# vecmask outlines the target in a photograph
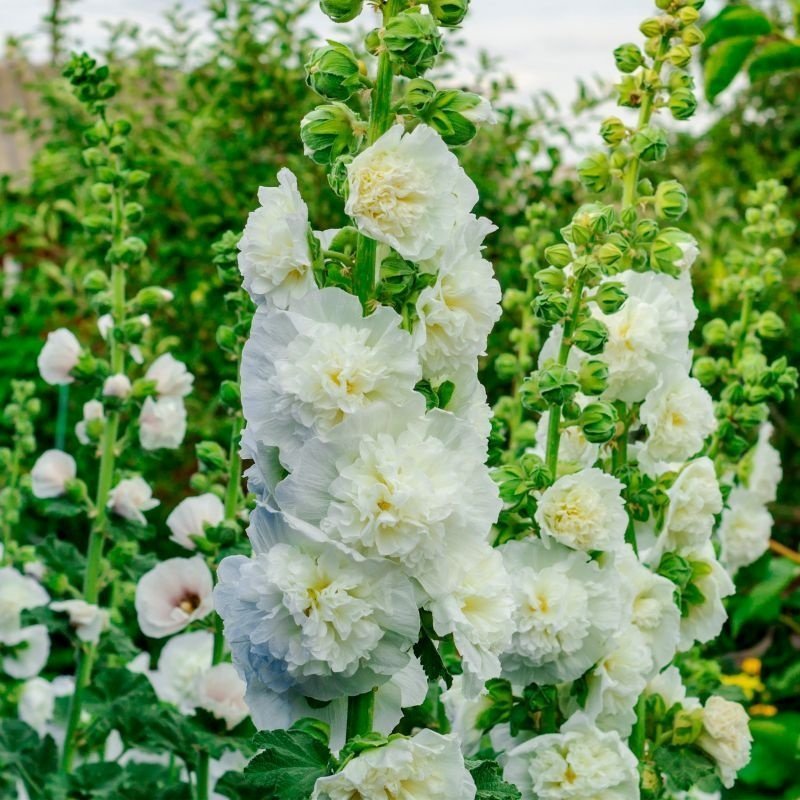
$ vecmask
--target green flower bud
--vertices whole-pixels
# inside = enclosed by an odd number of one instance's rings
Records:
[[[150,286],[142,289],[137,293],[133,301],[137,310],[148,313],[157,310],[173,299],[173,293],[161,287],[155,286]]]
[[[560,268],[565,267],[573,261],[572,251],[567,244],[556,244],[550,246],[545,249],[544,254],[545,258],[550,265]]]
[[[438,23],[444,27],[454,27],[460,25],[463,21],[468,11],[470,0],[427,0],[427,4],[431,14],[436,19]]]
[[[703,326],[702,333],[704,342],[710,346],[723,346],[729,342],[730,332],[728,326],[725,321],[720,318],[714,318],[708,322]]]
[[[101,270],[92,270],[83,278],[83,287],[88,291],[93,292],[102,291],[108,287],[109,281],[107,274]]]
[[[573,263],[573,268],[575,277],[582,282],[586,284],[590,284],[597,280],[602,275],[602,270],[600,262],[594,259],[587,257],[582,257],[577,259]]]
[[[437,93],[436,87],[431,81],[422,78],[418,78],[408,82],[405,92],[403,104],[413,113],[418,114],[433,100]]]
[[[562,269],[552,266],[545,269],[540,270],[535,273],[534,277],[539,284],[543,292],[559,292],[564,288],[566,278]]]
[[[383,42],[393,63],[401,74],[410,78],[419,77],[433,65],[442,48],[442,40],[434,17],[427,14],[421,14],[418,7],[406,10],[389,20],[383,35]]]
[[[492,122],[496,119],[490,105],[483,97],[474,93],[457,90],[439,91],[420,114],[421,118],[437,131],[446,143],[451,146],[457,146],[465,144],[471,140],[477,132],[477,124],[481,122]]]
[[[605,191],[609,187],[611,180],[609,160],[607,155],[602,152],[597,152],[586,157],[579,162],[577,169],[580,180],[589,191],[597,193]]]
[[[520,367],[518,359],[512,353],[502,353],[495,359],[494,368],[497,375],[501,380],[509,380],[518,375],[520,371]]]
[[[90,214],[83,218],[82,223],[87,230],[92,233],[96,233],[110,230],[112,225],[111,218],[103,214]]]
[[[691,74],[685,71],[679,70],[674,70],[669,74],[668,85],[669,91],[675,91],[679,89],[689,89],[691,90],[695,88],[695,83]]]
[[[128,264],[139,263],[146,253],[146,243],[139,237],[132,236],[124,239],[121,243],[110,248],[107,258],[112,264],[114,261]]]
[[[608,329],[601,321],[594,318],[590,318],[577,327],[572,337],[573,345],[584,352],[591,355],[601,353],[608,339]]]
[[[236,352],[238,341],[238,337],[233,329],[230,326],[222,325],[217,328],[216,337],[216,342],[220,348],[228,352]]]
[[[683,44],[678,44],[670,48],[665,55],[665,60],[677,68],[686,68],[691,62],[692,56],[691,51],[687,45]]]
[[[624,140],[627,134],[627,129],[623,122],[617,117],[610,117],[601,122],[600,134],[604,141],[608,144],[612,146],[619,144]]]
[[[694,93],[690,89],[682,88],[673,91],[669,98],[669,108],[672,115],[675,119],[682,120],[686,120],[693,116],[697,107],[697,99]]]
[[[614,437],[619,419],[617,412],[612,404],[600,402],[591,402],[584,408],[579,418],[579,424],[587,441],[598,444],[608,442]]]
[[[656,238],[650,248],[650,262],[653,269],[675,276],[691,268],[692,264],[697,253],[697,247],[696,242],[692,236],[676,228],[665,228]]]
[[[631,145],[634,153],[640,157],[643,161],[648,162],[660,161],[664,159],[667,149],[667,140],[663,130],[652,125],[648,125],[636,132],[631,141]]]
[[[700,735],[703,729],[703,713],[701,708],[691,710],[682,708],[676,713],[673,723],[672,738],[672,744],[679,746],[686,746],[695,742]]]
[[[622,284],[614,282],[606,282],[600,286],[595,294],[594,299],[600,310],[607,314],[613,314],[621,308],[628,296]]]
[[[785,219],[780,219],[775,222],[775,233],[777,237],[783,237],[790,236],[794,233],[796,226],[793,220],[783,218]]]
[[[530,420],[524,420],[517,428],[515,432],[515,442],[520,447],[534,447],[536,440],[537,424]]]
[[[553,406],[561,406],[571,401],[580,388],[577,374],[563,365],[550,363],[536,373],[539,393],[546,403]]]
[[[349,164],[353,159],[352,154],[345,154],[334,160],[332,163],[328,173],[328,180],[329,184],[335,193],[340,197],[346,197],[348,189],[348,179],[347,168]]]
[[[92,186],[90,191],[92,196],[97,202],[104,203],[109,203],[113,195],[113,186],[109,184],[100,182],[96,182]]]
[[[626,43],[616,48],[613,53],[617,68],[624,73],[632,73],[644,63],[644,58],[638,46],[632,43]]]
[[[150,174],[142,170],[131,170],[125,174],[125,181],[127,188],[136,189],[143,187],[147,182],[149,180]]]
[[[307,114],[301,121],[300,134],[305,154],[318,164],[330,164],[342,155],[356,152],[366,133],[366,125],[362,119],[345,104],[336,102],[319,106]]]
[[[705,40],[705,36],[701,29],[695,25],[689,25],[682,30],[681,34],[681,38],[684,44],[688,47],[694,47],[702,44]]]
[[[313,50],[305,67],[307,85],[324,98],[332,100],[346,100],[362,85],[363,77],[360,64],[351,49],[345,45],[328,39],[328,46],[318,48]]]
[[[692,368],[692,372],[694,376],[702,385],[707,387],[713,385],[717,379],[718,375],[718,369],[716,360],[710,357],[704,356],[697,359],[694,363]]]
[[[775,339],[784,335],[786,328],[784,321],[774,311],[768,310],[763,312],[758,319],[757,328],[758,335],[762,338],[767,339]]]
[[[239,385],[234,381],[230,380],[226,380],[221,383],[219,395],[222,403],[229,408],[234,409],[238,409],[241,405],[241,395]]]
[[[522,384],[519,391],[519,398],[522,405],[525,409],[536,411],[540,413],[547,409],[547,404],[541,394],[539,386],[538,373],[534,373],[533,375],[525,379]],[[496,418],[500,413],[500,402],[495,407],[495,412]]]
[[[646,218],[637,222],[635,228],[635,238],[643,242],[650,242],[654,240],[660,231],[660,227],[658,223],[652,219]]]
[[[537,318],[549,325],[554,325],[560,322],[566,315],[568,304],[567,298],[562,294],[558,292],[549,292],[537,295],[534,299],[531,305],[533,311]]]
[[[655,194],[655,209],[658,216],[667,219],[678,219],[688,210],[688,197],[686,192],[682,185],[676,181],[672,180],[667,180],[659,184]]]
[[[578,377],[581,389],[584,394],[591,396],[601,395],[607,388],[609,373],[608,365],[604,361],[597,359],[587,359],[580,366],[578,372]]]
[[[331,20],[337,23],[345,23],[354,19],[361,13],[363,6],[363,0],[320,0],[320,7],[323,13],[327,15]]]
[[[196,446],[196,452],[201,468],[210,471],[223,471],[227,469],[228,459],[226,452],[218,443],[211,441],[201,441]]]
[[[699,11],[695,8],[691,6],[686,6],[677,11],[676,15],[680,23],[684,25],[691,25],[698,21],[700,17]]]
[[[131,393],[131,397],[135,399],[143,399],[149,396],[153,396],[157,394],[157,382],[151,379],[139,378],[133,382]]]
[[[606,241],[599,249],[597,254],[599,259],[602,264],[608,267],[615,267],[625,255],[625,250],[615,241]]]

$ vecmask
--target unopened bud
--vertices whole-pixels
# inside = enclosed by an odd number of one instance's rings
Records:
[[[331,20],[337,23],[345,23],[354,19],[361,13],[363,6],[363,0],[320,0],[320,8]]]
[[[399,72],[406,77],[413,78],[422,76],[433,64],[442,47],[442,40],[434,17],[428,14],[424,14],[416,7],[404,11],[388,21],[383,37],[383,42]]]
[[[638,46],[632,43],[626,43],[616,48],[613,53],[617,68],[624,73],[632,73],[644,63],[644,58]]]
[[[342,103],[334,103],[321,105],[309,112],[301,121],[300,134],[305,154],[318,164],[330,164],[342,155],[356,152],[366,132],[366,124],[349,107]]]
[[[584,408],[579,418],[579,424],[587,441],[594,443],[602,443],[610,441],[616,433],[616,427],[619,420],[616,409],[610,403],[596,402],[591,402]]]
[[[441,26],[446,27],[452,27],[460,25],[463,21],[468,11],[470,0],[428,0],[427,3],[430,12]]]
[[[626,300],[628,296],[622,284],[615,282],[606,282],[599,287],[595,295],[594,300],[602,312],[606,314],[612,314],[619,310]]]
[[[358,61],[351,49],[343,44],[330,40],[327,46],[313,50],[305,66],[307,84],[322,97],[332,100],[347,100],[362,84],[363,78]]]
[[[590,318],[577,327],[573,335],[572,339],[574,346],[586,353],[592,355],[601,353],[608,339],[608,328],[599,320]]]
[[[685,88],[681,88],[673,91],[669,98],[669,108],[672,115],[675,119],[682,120],[687,120],[695,113],[697,106],[697,98],[692,90]]]
[[[607,155],[602,152],[598,152],[589,155],[580,161],[577,167],[577,171],[580,179],[583,184],[589,191],[597,193],[605,191],[609,187],[611,178],[609,160]]]
[[[584,394],[591,396],[596,396],[601,394],[607,389],[609,373],[608,365],[604,361],[597,359],[587,359],[579,366],[578,374],[581,390]]]
[[[665,156],[667,151],[667,140],[663,130],[652,125],[647,125],[635,133],[631,140],[631,145],[634,153],[646,162],[662,161]]]
[[[659,217],[667,219],[678,219],[688,210],[688,197],[686,191],[681,184],[673,180],[668,180],[660,183],[655,194],[655,210]]]
[[[606,143],[612,146],[616,145],[623,141],[627,134],[627,129],[623,122],[617,117],[609,117],[602,122],[600,129],[600,135]]]

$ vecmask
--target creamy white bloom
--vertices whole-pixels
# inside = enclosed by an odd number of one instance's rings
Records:
[[[70,625],[74,628],[79,639],[84,642],[97,643],[103,631],[107,629],[109,624],[109,612],[85,601],[80,599],[70,599],[72,600],[56,601],[51,603],[50,608],[57,612],[66,612],[69,617]]]
[[[76,460],[67,453],[60,450],[52,449],[44,452],[36,461],[31,471],[31,489],[34,496],[41,499],[50,499],[63,495],[66,489],[66,484],[75,479],[77,472]]]
[[[467,424],[439,408],[425,414],[423,397],[417,393],[401,410],[375,406],[354,415],[330,434],[328,443],[313,438],[301,449],[295,471],[277,486],[274,493],[279,507],[289,514],[317,526],[333,540],[340,541],[366,555],[386,557],[401,563],[413,576],[420,577],[449,546],[463,548],[471,541],[486,541],[500,509],[499,493],[485,466],[486,441]]]
[[[160,700],[174,704],[185,714],[191,714],[197,706],[197,687],[199,678],[212,667],[213,653],[213,635],[207,631],[195,631],[174,636],[166,643],[159,657],[157,670],[145,672]]]
[[[162,638],[181,631],[194,621],[204,618],[213,611],[213,580],[210,570],[201,556],[189,558],[172,558],[161,562],[142,576],[137,583],[135,599],[135,605],[139,627],[145,635],[155,638]]]
[[[182,398],[191,393],[194,380],[194,376],[188,370],[185,364],[177,359],[170,353],[165,353],[160,356],[150,365],[145,374],[145,378],[156,382],[156,390],[159,398],[167,397]]]
[[[74,379],[70,373],[78,362],[81,351],[81,346],[78,340],[71,331],[61,328],[48,333],[47,340],[39,354],[37,364],[42,379],[50,385],[60,385],[72,383]]]
[[[513,749],[508,754],[504,774],[505,779],[517,786],[525,800],[639,800],[639,779],[637,759],[615,731],[602,732],[582,714],[575,714],[562,727],[560,733],[537,736]]]
[[[53,717],[55,705],[55,696],[52,690],[52,683],[42,678],[36,677],[28,680],[23,684],[18,703],[18,714],[20,719],[32,727],[41,737],[45,735],[47,724]]]
[[[295,688],[307,696],[321,700],[361,693],[386,682],[392,674],[409,663],[411,648],[418,636],[419,620],[414,590],[409,580],[390,562],[374,559],[357,559],[327,542],[312,540],[305,532],[291,527],[282,516],[260,506],[252,515],[249,534],[254,547],[254,557],[232,556],[221,561],[214,597],[216,609],[225,622],[225,635],[232,651],[234,662],[246,681],[276,693]]]
[[[646,695],[661,695],[667,709],[679,703],[684,709],[693,710],[699,708],[701,704],[697,698],[688,696],[680,672],[676,666],[670,666],[651,679],[646,688]]]
[[[171,449],[177,449],[183,441],[186,431],[186,410],[182,400],[174,397],[166,396],[155,401],[151,396],[146,398],[142,407],[139,418],[139,441],[144,450],[153,450],[162,448]]]
[[[774,428],[768,421],[760,425],[757,443],[749,455],[749,460],[747,482],[747,488],[753,493],[764,503],[770,503],[775,501],[777,494],[777,488],[781,481],[782,477],[781,457],[779,451],[771,444],[770,440],[774,432]]]
[[[717,763],[723,785],[727,788],[733,787],[737,773],[749,762],[752,736],[749,729],[749,718],[744,708],[739,704],[715,695],[708,699],[703,709],[703,730],[696,744],[707,752]]]
[[[503,675],[517,685],[526,685],[532,682],[548,684],[573,680],[583,674],[604,652],[608,639],[619,629],[623,611],[619,575],[612,564],[601,565],[580,551],[574,551],[554,543],[549,547],[539,540],[511,541],[500,548],[510,577],[515,606],[512,616],[516,629],[507,652],[501,658]]]
[[[462,675],[455,675],[450,687],[442,690],[440,697],[445,709],[451,731],[459,740],[462,752],[467,758],[478,751],[483,733],[478,727],[478,721],[482,713],[492,707],[492,702],[484,689],[477,697],[467,696],[464,692],[464,680]]]
[[[213,666],[208,670],[197,676],[195,688],[196,706],[212,713],[216,717],[225,721],[228,731],[242,722],[248,716],[249,711],[244,699],[246,686],[231,663],[221,663]]]
[[[415,261],[431,258],[451,237],[457,225],[478,201],[477,189],[460,166],[456,157],[434,130],[423,124],[406,134],[401,125],[395,125],[348,165],[349,194],[345,208],[346,213],[354,219],[359,230],[376,240],[390,245],[404,258]]]
[[[34,608],[47,604],[50,598],[46,590],[35,579],[23,575],[12,566],[0,568],[0,636],[17,631],[20,626],[20,615],[23,610]]]
[[[310,800],[352,800],[357,797],[366,800],[390,800],[394,798],[406,800],[474,800],[476,793],[474,781],[465,766],[457,739],[453,735],[444,736],[428,729],[424,729],[411,738],[398,738],[381,747],[364,751],[348,762],[340,772],[317,780]]]
[[[104,381],[102,395],[108,397],[115,397],[121,399],[127,398],[130,394],[132,389],[132,385],[130,380],[125,374],[119,373],[110,376]]]
[[[554,541],[577,550],[613,550],[623,546],[628,520],[622,496],[623,484],[616,478],[596,468],[589,468],[560,478],[543,492],[539,500],[535,518],[544,542]]]
[[[715,417],[712,398],[696,379],[678,369],[663,372],[658,384],[646,397],[640,409],[640,420],[647,428],[648,435],[640,454],[640,460],[646,459],[655,462],[681,462],[687,460],[699,452],[708,436],[716,430],[717,422]]]
[[[166,523],[171,532],[171,539],[188,550],[194,550],[197,546],[192,536],[204,536],[206,526],[215,526],[220,524],[224,517],[224,507],[222,501],[214,493],[205,493],[198,496],[184,498],[173,510],[166,519]]]
[[[488,335],[500,316],[501,289],[495,278],[491,263],[482,256],[481,249],[484,237],[496,228],[487,220],[469,215],[428,266],[435,268],[436,280],[434,284],[422,290],[416,303],[418,320],[413,329],[415,345],[418,349],[426,377],[445,374],[460,365],[475,365],[477,357],[485,354]]]
[[[91,440],[88,434],[87,427],[90,422],[94,420],[104,420],[105,417],[103,404],[97,400],[92,400],[85,403],[83,407],[83,419],[76,423],[75,428],[75,434],[81,444],[85,445],[89,444]]]
[[[732,576],[740,569],[756,561],[768,548],[773,523],[773,519],[759,495],[748,489],[737,487],[730,492],[726,507],[723,511],[718,533],[721,548],[720,559]]]
[[[159,505],[159,501],[153,497],[151,487],[139,476],[123,479],[109,492],[107,507],[114,513],[130,521],[143,525],[147,523],[143,512],[149,511]]]
[[[12,678],[23,680],[36,676],[44,667],[49,656],[50,648],[50,641],[46,625],[37,624],[9,632],[0,635],[0,648],[3,652],[1,664],[3,671]]]
[[[290,170],[284,168],[278,172],[278,187],[260,187],[258,193],[260,207],[250,213],[239,244],[239,268],[244,280],[244,285],[254,302],[261,305],[268,298],[276,307],[285,308],[292,299],[300,299],[315,286],[309,240],[310,233],[308,209],[298,191],[296,178]]]
[[[356,412],[379,402],[399,408],[412,400],[415,384],[423,377],[410,335],[402,329],[400,316],[391,308],[382,306],[365,318],[358,298],[338,288],[330,287],[307,294],[300,302],[291,304],[286,312],[263,308],[254,316],[250,338],[244,347],[242,363],[242,405],[249,426],[262,444],[279,446],[281,462],[291,469],[302,444],[315,434],[325,439],[332,429]]]

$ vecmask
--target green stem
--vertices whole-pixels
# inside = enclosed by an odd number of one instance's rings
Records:
[[[365,735],[371,732],[373,723],[375,695],[374,690],[366,693],[348,698],[348,705],[346,729],[346,737],[348,741],[357,736],[361,735]]]
[[[746,343],[748,330],[753,307],[753,295],[749,292],[745,292],[740,315],[740,322],[741,330],[735,348],[733,355],[733,366],[737,366],[743,354]]]
[[[642,694],[637,701],[636,712],[636,722],[630,737],[629,746],[633,754],[641,761],[644,751],[646,728],[646,698]]]
[[[70,391],[69,384],[61,384],[58,390],[58,403],[56,423],[55,442],[56,449],[61,450],[65,450],[66,433],[68,417],[69,395]]]

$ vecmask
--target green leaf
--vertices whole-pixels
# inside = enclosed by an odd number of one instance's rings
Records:
[[[522,796],[515,786],[504,781],[501,767],[494,761],[484,760],[486,761],[466,761],[465,764],[472,776],[477,789],[476,800],[518,800]]]
[[[714,48],[706,60],[704,72],[706,97],[712,101],[731,84],[736,74],[740,71],[756,44],[757,38],[748,36],[743,36],[727,39]]]
[[[246,786],[258,787],[267,791],[265,799],[270,798],[277,800],[306,800],[311,794],[318,778],[331,774],[331,755],[327,747],[314,736],[299,730],[262,731],[254,737],[254,745],[262,750],[249,763],[245,769]]]
[[[782,593],[798,573],[797,567],[787,559],[770,559],[767,576],[754,585],[751,591],[739,601],[731,614],[732,631],[735,637],[746,623],[753,622],[771,622],[778,618],[782,604]]]
[[[728,6],[706,24],[703,30],[706,38],[704,44],[705,48],[711,48],[719,42],[736,37],[754,37],[770,33],[772,29],[771,23],[767,16],[760,11],[750,6],[742,4]]]
[[[760,48],[750,63],[748,69],[750,79],[754,81],[783,71],[800,69],[800,44],[789,41],[775,41],[767,44]]]
[[[55,800],[48,791],[45,784],[48,776],[57,771],[58,752],[54,741],[50,735],[41,740],[33,729],[24,722],[14,719],[1,719],[0,724],[0,773],[4,773],[8,770],[22,781],[32,800]]]
[[[655,765],[667,776],[670,789],[678,791],[687,791],[700,783],[705,791],[710,791],[715,787],[707,788],[716,782],[717,786],[719,781],[715,763],[711,758],[697,748],[691,747],[676,747],[666,745],[656,748],[654,754]]]

